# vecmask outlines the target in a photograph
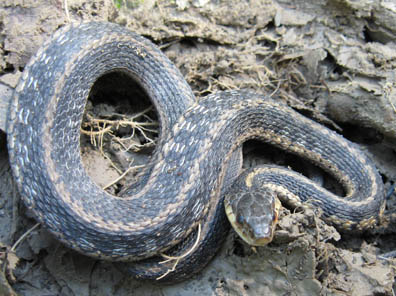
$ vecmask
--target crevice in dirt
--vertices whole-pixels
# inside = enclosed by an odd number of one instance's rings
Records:
[[[381,143],[384,139],[384,137],[381,133],[374,129],[369,127],[364,127],[348,123],[347,124],[341,123],[337,123],[342,129],[342,135],[349,140],[353,142],[361,144],[370,145]]]
[[[327,53],[326,57],[323,61],[323,64],[327,66],[329,70],[329,73],[331,73],[334,75],[341,75],[344,73],[345,69],[337,63],[335,59],[330,52],[327,51]]]

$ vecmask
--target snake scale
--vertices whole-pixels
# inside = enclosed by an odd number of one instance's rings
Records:
[[[139,278],[156,279],[167,271],[167,267],[150,258],[164,252],[179,254],[193,245],[195,249],[182,258],[175,271],[169,272],[162,279],[166,281],[182,280],[199,271],[213,256],[224,238],[228,227],[223,208],[223,193],[228,190],[224,184],[238,175],[229,167],[243,142],[249,139],[259,139],[307,159],[331,174],[343,185],[346,197],[338,197],[300,175],[274,167],[264,172],[261,167],[247,172],[231,188],[263,182],[288,201],[297,204],[312,198],[312,203],[322,208],[327,220],[343,229],[363,229],[373,224],[384,209],[384,198],[382,181],[374,165],[356,146],[332,131],[308,119],[282,104],[265,96],[245,91],[230,91],[213,94],[197,102],[191,90],[178,70],[151,42],[117,25],[108,23],[70,24],[57,31],[38,51],[27,65],[16,89],[9,109],[7,124],[9,153],[13,174],[26,207],[34,213],[35,218],[67,246],[89,256],[116,261],[142,261],[135,264],[130,263],[129,271]],[[80,153],[80,128],[87,97],[95,81],[105,74],[118,71],[130,76],[144,89],[157,111],[160,123],[160,136],[158,145],[153,155],[143,184],[130,195],[119,197],[110,195],[96,185],[83,168]],[[179,242],[183,242],[188,247],[178,248]]]

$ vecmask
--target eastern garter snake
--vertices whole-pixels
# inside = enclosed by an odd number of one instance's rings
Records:
[[[151,42],[116,25],[107,23],[86,23],[79,25],[70,25],[56,32],[51,39],[42,46],[26,67],[14,94],[14,98],[10,106],[7,125],[9,154],[14,176],[25,204],[42,224],[66,245],[89,256],[120,261],[144,259],[166,251],[182,241],[200,225],[198,245],[174,273],[169,273],[165,280],[181,280],[198,271],[209,261],[225,236],[227,225],[222,204],[221,192],[226,190],[223,184],[225,176],[237,177],[228,164],[233,161],[241,144],[248,139],[257,138],[309,160],[334,176],[345,188],[347,196],[341,199],[300,176],[295,180],[288,171],[281,173],[273,168],[271,174],[258,175],[247,173],[252,183],[261,178],[270,182],[270,186],[296,204],[312,197],[314,205],[322,206],[326,219],[344,229],[362,229],[373,224],[383,210],[384,204],[383,183],[372,162],[354,145],[335,133],[306,118],[284,105],[264,96],[247,92],[219,92],[196,103],[191,90],[177,69]],[[161,127],[161,136],[144,182],[132,196],[120,197],[111,196],[96,185],[86,173],[81,162],[80,149],[80,127],[88,94],[96,80],[107,73],[118,71],[127,74],[140,84],[156,107]],[[158,266],[144,271],[132,271],[142,278],[153,278],[165,272]]]

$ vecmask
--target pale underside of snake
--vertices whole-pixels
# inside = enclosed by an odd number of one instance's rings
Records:
[[[226,192],[228,203],[245,235],[255,236],[254,229],[246,230],[249,211],[238,214],[238,208],[253,204],[248,199],[269,193],[296,205],[309,201],[313,205],[322,208],[326,219],[341,229],[364,229],[374,224],[384,208],[384,196],[382,180],[373,164],[357,146],[330,130],[304,117],[283,104],[262,95],[244,91],[219,92],[197,102],[191,90],[175,66],[149,41],[117,25],[106,23],[87,23],[76,25],[70,25],[58,31],[38,51],[26,67],[15,92],[9,111],[7,125],[9,154],[13,173],[24,202],[38,220],[66,245],[89,256],[117,261],[140,260],[168,251],[178,254],[183,251],[177,246],[182,241],[186,247],[194,245],[194,251],[185,256],[176,270],[166,275],[164,280],[175,281],[184,279],[199,271],[213,256],[224,238],[228,227],[223,206],[223,197]],[[144,89],[157,111],[161,128],[158,145],[138,187],[125,190],[122,197],[112,196],[97,186],[87,174],[81,162],[80,147],[80,128],[85,106],[90,90],[99,77],[112,72],[122,72],[134,79]],[[304,158],[331,174],[344,187],[345,197],[337,196],[299,174],[276,167],[257,168],[240,175],[240,147],[247,139],[259,139]],[[141,263],[131,264],[129,270],[138,277],[152,279],[163,273],[168,266],[159,264],[157,259],[149,259]],[[241,197],[245,202],[238,203]]]

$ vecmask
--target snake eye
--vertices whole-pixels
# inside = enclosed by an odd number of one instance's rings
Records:
[[[237,223],[242,225],[245,221],[245,219],[242,215],[238,214],[237,217]]]

